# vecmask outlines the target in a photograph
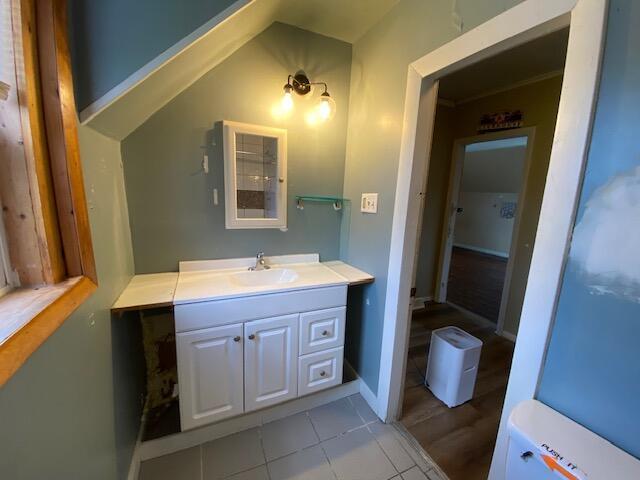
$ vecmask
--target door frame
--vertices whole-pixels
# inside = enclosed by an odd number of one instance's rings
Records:
[[[376,411],[386,421],[394,421],[400,412],[411,311],[411,291],[419,222],[429,160],[437,100],[437,80],[450,73],[514,47],[568,26],[570,30],[564,76],[550,163],[518,333],[527,342],[517,341],[490,476],[491,480],[504,478],[507,442],[506,423],[510,410],[520,401],[534,397],[542,370],[574,219],[589,141],[599,79],[608,4],[607,0],[526,0],[412,63],[408,70],[388,269]]]
[[[520,188],[518,195],[516,214],[514,221],[500,305],[499,314],[496,326],[496,333],[503,335],[504,317],[509,291],[514,264],[516,248],[519,238],[523,201],[526,197],[529,176],[535,139],[535,126],[531,126],[461,138],[454,141],[447,194],[445,224],[443,228],[436,281],[435,300],[441,303],[446,303],[447,287],[447,281],[449,274],[454,232],[460,185],[462,181],[465,147],[470,144],[513,138],[526,137],[527,141]]]

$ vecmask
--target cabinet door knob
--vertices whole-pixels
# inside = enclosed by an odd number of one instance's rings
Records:
[[[323,377],[327,374],[326,373],[325,371],[321,371],[320,374],[321,377]]]
[[[254,334],[250,334],[248,337],[249,340],[253,340],[255,339],[255,335]]]
[[[240,342],[241,338],[240,336],[236,336],[233,338],[234,342]]]
[[[326,330],[325,330],[322,332],[322,336],[326,336],[330,333]]]

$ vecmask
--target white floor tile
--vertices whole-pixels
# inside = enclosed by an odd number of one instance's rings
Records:
[[[401,475],[403,480],[429,480],[429,479],[417,466],[405,472]]]
[[[357,412],[348,399],[344,398],[313,409],[309,413],[310,418],[317,433],[321,440],[325,440],[346,432],[364,424]]]
[[[243,472],[233,475],[224,480],[269,480],[269,476],[265,465],[263,465],[245,472]]]
[[[293,454],[268,463],[268,467],[271,480],[336,480],[333,472],[320,445],[319,445],[297,452]]]
[[[139,480],[389,480],[442,480],[420,451],[391,425],[381,424],[359,394],[311,410],[271,422],[260,427],[241,432],[186,450],[143,462],[141,466]]]
[[[448,480],[448,477],[445,477],[441,475],[434,469],[426,472],[425,474],[429,480]]]
[[[141,463],[139,476],[139,480],[173,480],[178,478],[182,480],[200,480],[201,476],[200,447],[197,446],[171,454],[148,460]]]
[[[380,447],[371,433],[365,427],[340,436],[323,442],[322,446],[325,451],[338,480],[388,480],[398,473]]]
[[[241,432],[204,444],[202,448],[203,480],[215,480],[222,479],[231,475],[251,469],[265,463],[265,459],[263,453],[258,429],[256,428]]]
[[[378,420],[378,418],[364,398],[360,394],[356,394],[349,397],[357,412],[362,419],[366,422],[370,422]]]
[[[262,438],[264,451],[267,461],[273,460],[319,443],[319,440],[309,419],[305,412],[266,424],[262,428]]]
[[[398,472],[403,472],[416,465],[405,449],[401,445],[396,437],[395,429],[391,426],[378,422],[369,424],[367,428],[375,437],[381,447]]]

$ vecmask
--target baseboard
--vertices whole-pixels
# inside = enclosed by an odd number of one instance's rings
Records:
[[[365,382],[360,378],[355,370],[345,358],[344,364],[344,368],[349,374],[353,378],[358,378],[360,383],[359,386],[359,392],[376,415],[378,418],[382,419],[378,410],[378,402],[377,395],[373,393]]]
[[[372,392],[366,383],[360,378],[360,389],[359,391],[361,395],[369,405],[370,407],[378,417],[378,418],[382,418],[379,411],[378,406],[378,400],[377,395]]]
[[[425,296],[423,297],[415,297],[413,300],[412,305],[412,309],[415,310],[419,310],[425,308],[425,304],[433,300],[433,296]]]
[[[252,428],[332,402],[361,392],[362,380],[356,376],[356,379],[326,390],[258,411],[245,414],[202,427],[147,441],[141,443],[139,450],[139,462],[158,457],[196,446],[228,435]]]
[[[496,335],[497,334],[502,337],[515,343],[517,336],[509,332],[505,331],[500,332],[496,331]]]

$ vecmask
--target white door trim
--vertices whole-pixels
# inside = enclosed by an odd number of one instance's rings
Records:
[[[518,129],[527,136],[527,141],[525,161],[520,190],[518,197],[509,253],[502,292],[496,329],[498,335],[504,335],[504,326],[506,310],[508,303],[512,277],[517,249],[520,239],[520,228],[522,220],[522,214],[525,208],[524,201],[526,197],[528,188],[529,176],[531,169],[532,157],[535,140],[536,127],[528,127],[530,128]],[[517,332],[506,332],[508,337],[514,337]]]
[[[520,401],[534,396],[542,368],[564,264],[569,243],[589,140],[598,84],[608,0],[527,0],[410,64],[408,72],[389,261],[379,378],[377,413],[386,420],[393,420],[399,411],[407,345],[410,305],[410,294],[420,211],[420,193],[426,175],[432,135],[416,135],[430,130],[418,129],[419,125],[433,125],[437,87],[438,78],[478,61],[570,25],[567,57],[554,140],[536,240],[519,329],[519,337],[527,340],[517,342],[502,420],[490,475],[491,480],[503,478],[506,455],[505,419],[513,406]]]

